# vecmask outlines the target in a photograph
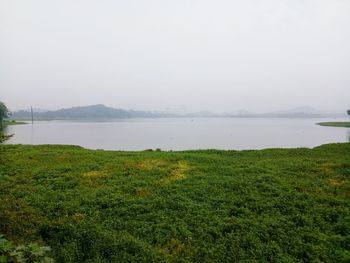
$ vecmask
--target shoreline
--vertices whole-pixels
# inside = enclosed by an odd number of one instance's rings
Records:
[[[316,123],[317,125],[327,127],[337,127],[346,128],[350,128],[350,122],[319,122],[321,123]]]
[[[3,122],[3,127],[9,126],[12,125],[20,125],[29,124],[29,122],[24,121],[20,120],[22,121],[14,120],[7,120]]]

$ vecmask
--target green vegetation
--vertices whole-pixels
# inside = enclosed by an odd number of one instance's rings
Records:
[[[318,125],[323,126],[339,127],[343,127],[350,128],[350,122],[320,122],[322,123],[317,123]]]
[[[350,143],[325,145],[312,149],[270,149],[258,151],[220,151],[216,150],[175,152],[149,151],[137,152],[93,151],[74,146],[54,146],[0,145],[0,232],[9,240],[17,244],[34,242],[51,247],[50,255],[57,262],[350,262]]]
[[[50,248],[45,246],[41,246],[36,243],[31,243],[27,245],[16,245],[12,242],[8,240],[2,235],[0,233],[0,262],[3,263],[9,262],[28,263],[46,263],[55,262],[50,257],[46,256],[47,252],[50,251]]]

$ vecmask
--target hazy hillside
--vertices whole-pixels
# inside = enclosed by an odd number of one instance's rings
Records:
[[[241,110],[236,114],[231,115],[231,117],[264,118],[323,118],[328,117],[326,118],[346,117],[346,113],[329,113],[321,112],[320,110],[312,108],[307,106],[302,106],[304,107],[299,107],[287,110],[270,112],[264,113],[250,113],[249,111],[245,110]]]
[[[100,104],[97,105],[83,106],[69,108],[65,109],[61,109],[56,111],[34,112],[34,118],[37,119],[100,119],[123,118],[146,118],[165,117],[169,117],[176,116],[173,114],[153,113],[153,112],[129,110],[117,109]],[[13,113],[11,118],[18,119],[27,119],[31,118],[31,112],[22,110]]]
[[[193,118],[200,117],[216,117],[261,118],[310,118],[333,117],[346,117],[346,113],[342,114],[333,114],[323,113],[315,109],[307,107],[301,107],[289,110],[264,113],[251,113],[246,110],[241,110],[236,113],[214,113],[207,111],[203,111],[184,114],[171,113],[167,112],[158,112],[140,111],[117,109],[100,104],[97,105],[81,106],[52,111],[34,110],[34,119],[106,119],[129,118],[158,118],[181,117],[189,117]],[[31,114],[29,110],[20,110],[12,113],[12,118],[18,120],[29,119],[31,118]]]

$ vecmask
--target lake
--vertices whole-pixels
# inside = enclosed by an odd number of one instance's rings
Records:
[[[108,121],[37,121],[33,124],[8,126],[6,133],[15,134],[6,144],[67,144],[78,145],[91,149],[126,150],[142,150],[159,148],[163,150],[215,149],[255,149],[288,147],[313,147],[323,144],[350,141],[350,129],[345,128],[325,127],[314,125],[318,122],[329,121],[344,121],[344,119],[304,119],[250,118],[168,118],[164,119],[128,119]]]

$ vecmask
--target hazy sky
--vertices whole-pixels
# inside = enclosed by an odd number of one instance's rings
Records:
[[[350,106],[350,0],[185,0],[118,0],[58,0],[0,0],[0,98],[13,110],[31,106],[48,109],[100,103],[119,108],[152,110],[183,109],[188,111],[207,110],[218,112],[233,112],[243,108],[253,112],[273,111],[307,105],[324,111],[341,112]]]

